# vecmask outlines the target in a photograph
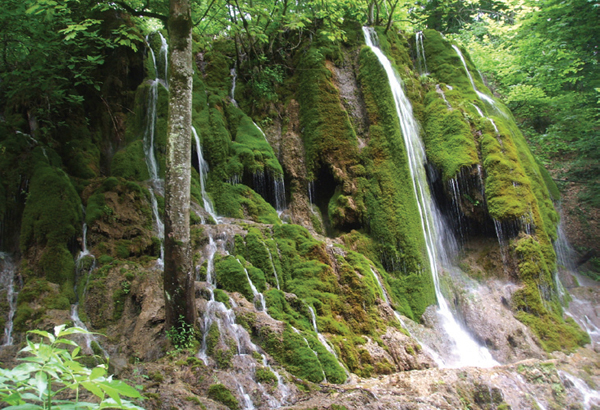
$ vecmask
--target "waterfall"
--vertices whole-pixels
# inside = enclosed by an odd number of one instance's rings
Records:
[[[275,267],[272,255],[270,250],[266,244],[267,243],[265,243],[261,241],[263,245],[267,251],[269,255],[269,258],[272,269],[275,277],[277,289],[281,291],[280,284],[276,268]]]
[[[473,89],[479,98],[483,101],[489,104],[494,107],[496,107],[496,103],[492,98],[485,94],[479,91],[476,86],[467,65],[465,59],[460,50],[456,45],[452,45],[453,49],[455,50],[459,57],[463,65],[465,71],[469,79]]]
[[[203,206],[205,210],[211,217],[215,222],[215,223],[219,223],[220,221],[216,213],[211,199],[206,192],[205,187],[206,176],[208,172],[208,163],[204,160],[201,146],[200,139],[195,128],[192,125],[192,133],[194,137],[196,146],[196,150],[198,161],[200,178],[201,194],[203,202]]]
[[[316,321],[316,316],[314,310],[311,306],[307,304],[307,306],[309,310],[311,315],[311,319],[313,327],[314,330],[320,343],[325,347],[327,351],[333,355],[339,361],[338,355],[328,342],[326,338],[319,332],[318,327]],[[339,366],[343,367],[341,364]]]
[[[562,370],[558,370],[561,379],[565,379],[569,381],[572,386],[577,390],[582,397],[581,404],[582,402],[584,410],[589,410],[598,408],[600,405],[600,392],[592,389],[588,386],[586,382]],[[569,384],[563,382],[565,387]]]
[[[158,263],[160,267],[164,260],[164,224],[160,216],[155,191],[162,189],[162,182],[159,177],[159,167],[154,152],[155,130],[157,109],[158,91],[159,83],[168,90],[167,77],[166,78],[168,63],[168,46],[165,38],[158,32],[161,39],[161,47],[159,51],[159,58],[164,56],[165,62],[164,73],[164,77],[160,76],[154,51],[150,46],[148,48],[150,52],[155,73],[155,79],[150,82],[148,97],[148,110],[143,138],[145,158],[150,178],[149,190],[151,197],[151,204],[154,221],[158,237],[161,243],[160,256]]]
[[[258,298],[258,300],[260,304],[260,310],[266,313],[267,313],[266,303],[263,294],[259,292],[253,283],[251,279],[247,270],[239,259],[238,258],[238,262],[242,267],[244,271],[248,281],[253,294],[254,300],[254,304]]]
[[[3,346],[9,346],[13,344],[12,332],[14,316],[16,312],[18,292],[15,291],[15,276],[17,268],[11,256],[6,253],[0,252],[0,284],[6,292],[7,301],[9,309],[5,325]]]
[[[235,68],[230,69],[230,74],[232,78],[232,84],[230,92],[230,99],[232,104],[236,107],[238,107],[237,101],[235,99],[235,92],[237,76],[237,73]]]
[[[287,206],[285,196],[285,184],[283,175],[272,175],[273,183],[273,191],[276,212],[277,210],[279,217],[286,210]],[[261,194],[266,199],[268,196],[267,179],[264,172],[258,172],[254,174],[254,181],[255,190]],[[263,130],[253,121],[254,126],[258,129],[263,136],[268,145],[269,143]]]
[[[415,39],[417,54],[417,58],[419,74],[424,75],[429,75],[428,71],[425,54],[424,45],[423,43],[424,35],[422,31],[418,31],[415,35]]]
[[[88,329],[79,316],[78,308],[79,304],[78,287],[82,278],[85,280],[82,291],[82,299],[86,300],[85,297],[90,277],[96,266],[96,260],[94,255],[90,253],[87,247],[87,225],[85,221],[85,209],[83,209],[84,221],[82,227],[82,248],[75,261],[76,270],[75,281],[75,288],[76,302],[71,307],[71,319],[74,325],[87,331]],[[85,339],[86,354],[95,354],[92,345],[94,342],[103,353],[104,357],[108,358],[109,356],[99,343],[97,339],[92,333],[82,335]]]
[[[390,87],[394,98],[399,124],[401,128],[407,154],[413,190],[417,203],[423,234],[425,238],[427,258],[434,283],[435,292],[439,306],[437,312],[443,327],[450,339],[454,344],[454,353],[458,358],[444,364],[448,367],[456,367],[471,366],[490,367],[498,364],[491,356],[488,350],[480,345],[462,328],[454,317],[441,291],[438,264],[447,269],[451,269],[446,247],[456,248],[455,241],[432,200],[427,181],[425,168],[426,160],[425,151],[419,136],[419,128],[412,112],[412,107],[402,88],[401,82],[390,62],[376,44],[378,40],[375,31],[367,27],[363,27],[366,44],[370,47],[387,73]]]
[[[197,356],[207,365],[209,364],[207,340],[210,328],[215,323],[218,327],[221,340],[232,339],[236,344],[236,357],[240,359],[244,358],[249,359],[251,353],[259,352],[259,348],[252,342],[249,334],[242,326],[236,323],[236,316],[234,310],[237,306],[234,300],[230,298],[229,302],[232,308],[228,308],[224,303],[215,300],[214,291],[217,286],[216,277],[214,269],[214,258],[217,253],[228,254],[225,248],[227,238],[226,234],[216,235],[208,231],[209,242],[205,249],[205,259],[207,263],[206,288],[210,295],[205,307],[202,319],[203,329],[202,344]],[[274,373],[278,382],[279,400],[268,393],[264,393],[268,398],[269,403],[273,402],[272,408],[278,408],[285,404],[290,392],[284,380],[279,373],[268,364],[267,358],[263,353],[259,353],[262,359],[262,364]],[[238,389],[247,409],[254,409],[250,396],[246,394],[240,383],[236,381]]]
[[[452,107],[448,101],[444,93],[439,84],[436,84],[436,85],[435,89],[437,93],[441,95],[448,108],[449,109],[453,108]]]

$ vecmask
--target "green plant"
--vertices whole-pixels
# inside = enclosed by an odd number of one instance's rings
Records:
[[[138,390],[119,380],[113,380],[112,376],[107,376],[107,366],[103,364],[90,369],[79,363],[80,346],[65,337],[75,334],[90,334],[90,332],[77,327],[67,328],[63,325],[54,327],[54,334],[39,330],[31,330],[28,334],[41,336],[43,341],[36,343],[28,338],[26,347],[19,351],[30,355],[19,359],[24,362],[9,370],[0,368],[0,402],[10,405],[5,409],[75,409],[79,408],[96,409],[144,409],[120,397],[142,398]],[[97,397],[98,403],[79,402],[79,393],[83,388]],[[69,391],[74,392],[74,399],[68,400],[60,399],[66,395],[60,394]],[[75,346],[72,352],[62,347],[62,345]],[[49,343],[44,343],[45,338]]]
[[[193,347],[195,339],[195,331],[191,324],[186,323],[183,316],[180,316],[177,324],[173,326],[168,330],[167,330],[166,334],[169,339],[174,346],[176,350],[181,350]]]

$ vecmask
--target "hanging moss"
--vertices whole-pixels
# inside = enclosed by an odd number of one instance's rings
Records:
[[[336,171],[335,177],[339,184],[349,179],[348,167],[358,163],[358,140],[347,113],[341,102],[339,93],[331,81],[332,73],[328,68],[328,63],[321,49],[314,47],[306,51],[300,63],[299,89],[297,97],[300,104],[300,124],[303,129],[302,136],[306,153],[306,163],[309,179],[313,180],[318,176],[319,169],[323,166],[335,167]]]
[[[443,180],[446,181],[456,176],[461,168],[478,164],[477,147],[470,128],[461,111],[457,109],[450,109],[436,91],[430,91],[427,95],[425,101],[425,118],[423,140],[426,150],[428,160],[432,163],[441,171]]]

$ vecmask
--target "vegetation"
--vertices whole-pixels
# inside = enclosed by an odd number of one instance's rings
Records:
[[[21,408],[50,410],[51,408],[70,409],[82,408],[99,409],[109,408],[114,409],[143,409],[131,402],[122,398],[122,396],[139,399],[141,395],[136,389],[123,382],[107,375],[106,365],[102,364],[90,369],[81,364],[80,347],[67,336],[89,334],[86,330],[77,327],[67,328],[62,325],[55,327],[54,333],[37,330],[29,331],[30,338],[20,353],[28,355],[19,359],[23,362],[12,369],[0,369],[0,401],[10,406],[5,408]],[[85,393],[95,398],[93,402],[80,401],[80,397]],[[68,400],[63,399],[65,391],[74,393],[74,399]],[[36,336],[40,336],[43,340],[37,343],[32,340]],[[68,346],[75,346],[74,350],[67,349]]]

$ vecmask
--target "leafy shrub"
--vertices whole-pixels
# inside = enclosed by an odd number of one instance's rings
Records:
[[[79,357],[80,347],[74,342],[64,337],[75,334],[90,334],[86,330],[76,327],[66,329],[64,324],[54,328],[54,334],[39,330],[30,331],[29,334],[38,335],[50,343],[35,343],[31,340],[27,340],[27,346],[19,352],[30,354],[20,359],[23,363],[10,370],[0,368],[0,403],[8,404],[7,409],[15,408],[30,409],[49,409],[53,407],[63,409],[85,408],[90,409],[144,409],[120,397],[124,396],[134,398],[141,398],[140,393],[134,388],[119,380],[113,380],[112,376],[107,376],[107,366],[103,364],[90,369],[77,362],[83,357]],[[79,393],[83,388],[97,397],[98,403],[79,402]],[[75,400],[65,400],[57,398],[65,396],[58,394],[66,390],[74,391]],[[72,352],[59,346],[62,345],[76,346]]]

